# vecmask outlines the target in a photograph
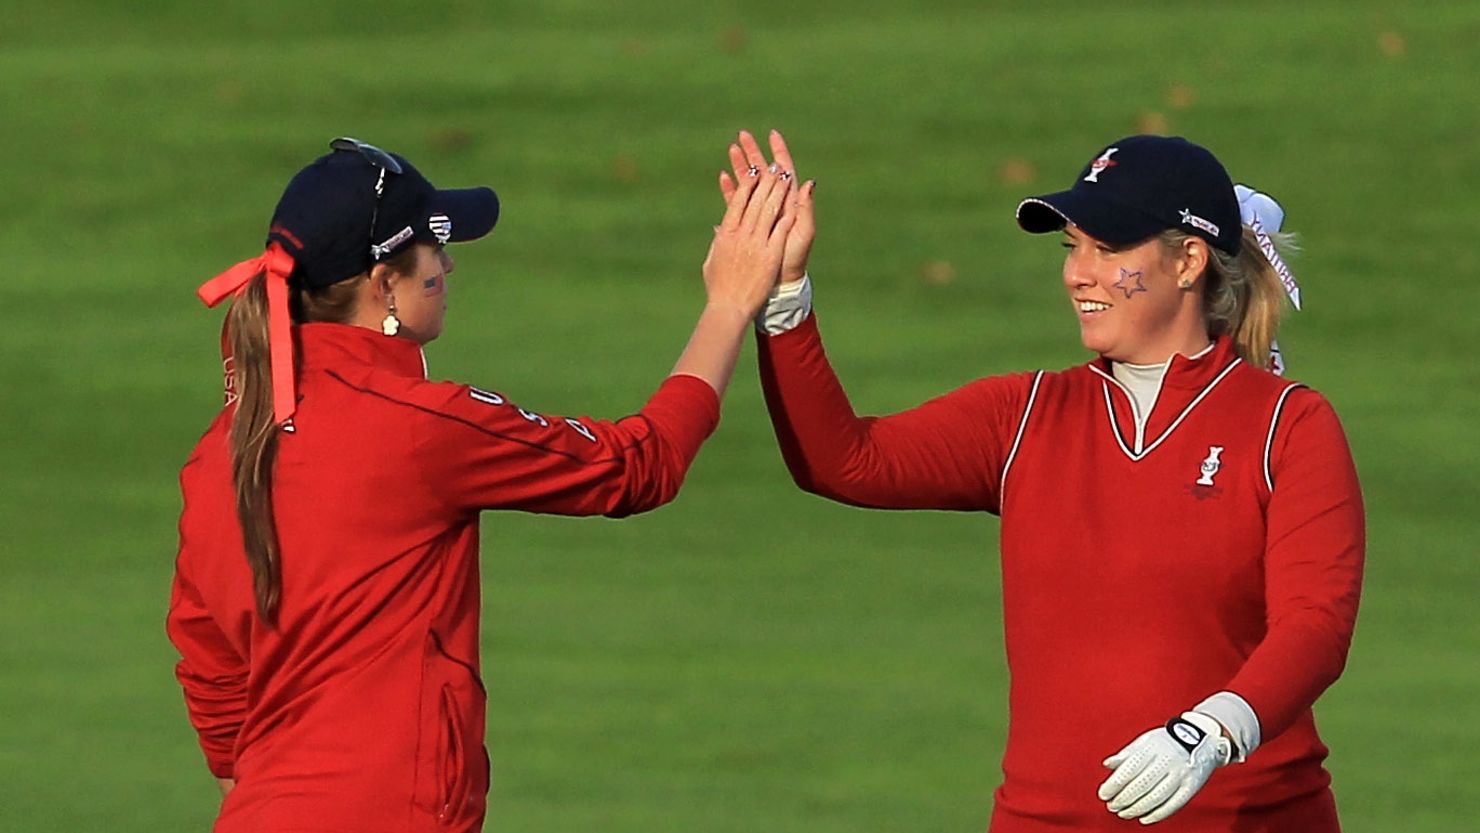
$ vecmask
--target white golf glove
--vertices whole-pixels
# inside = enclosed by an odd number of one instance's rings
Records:
[[[1104,761],[1104,765],[1114,770],[1098,790],[1098,797],[1107,803],[1108,810],[1125,819],[1139,818],[1141,824],[1152,824],[1164,820],[1185,805],[1209,778],[1215,768],[1229,763],[1233,748],[1217,720],[1197,712],[1186,712],[1164,725],[1145,732],[1117,753]]]

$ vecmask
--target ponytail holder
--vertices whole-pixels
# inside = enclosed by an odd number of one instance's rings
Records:
[[[240,262],[202,284],[196,294],[207,307],[214,307],[228,296],[237,297],[257,274],[265,274],[268,303],[269,340],[275,424],[282,425],[292,417],[296,407],[293,348],[288,299],[288,279],[294,267],[294,258],[276,242],[271,242],[262,255]]]

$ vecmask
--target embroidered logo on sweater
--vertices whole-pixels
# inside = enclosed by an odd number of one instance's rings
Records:
[[[597,444],[598,440],[593,431],[578,420],[573,418],[567,417],[563,419],[565,423],[587,440]]]
[[[499,406],[504,404],[506,400],[500,394],[470,386],[469,389],[469,396],[476,401],[493,406]]]
[[[1197,486],[1214,486],[1214,479],[1221,467],[1220,455],[1224,451],[1224,447],[1218,446],[1210,446],[1208,456],[1202,462],[1200,466],[1200,476],[1196,481]]]
[[[530,422],[535,423],[546,429],[549,425],[548,420],[540,414],[527,410],[521,407],[516,407],[517,412],[525,419]]]

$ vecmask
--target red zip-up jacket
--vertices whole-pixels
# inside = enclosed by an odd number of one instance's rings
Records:
[[[877,508],[982,511],[1000,515],[1006,651],[1011,678],[1009,732],[991,825],[993,833],[1140,830],[1142,825],[1109,814],[1095,792],[1109,772],[1101,762],[1140,734],[1223,690],[1249,703],[1261,724],[1262,743],[1244,762],[1220,768],[1185,807],[1155,828],[1166,833],[1332,833],[1339,829],[1311,706],[1344,667],[1357,611],[1365,547],[1362,500],[1352,460],[1336,415],[1321,395],[1239,360],[1226,337],[1200,358],[1173,357],[1141,437],[1136,433],[1129,396],[1102,359],[1057,373],[1026,373],[981,379],[910,410],[884,417],[857,417],[826,358],[814,315],[789,332],[759,339],[761,378],[780,446],[795,481],[809,491],[846,503]]]
[[[184,505],[167,632],[182,656],[176,672],[211,773],[237,782],[220,809],[218,833],[302,831],[356,833],[478,830],[482,824],[489,772],[484,742],[485,695],[479,672],[479,513],[486,508],[614,517],[650,510],[673,499],[697,450],[718,422],[718,398],[706,382],[690,375],[667,378],[639,414],[615,422],[557,417],[524,410],[491,390],[426,380],[422,352],[413,342],[346,325],[314,323],[295,328],[301,358],[293,429],[280,434],[272,485],[283,580],[277,628],[266,627],[258,617],[236,512],[228,442],[232,406],[222,409],[180,473]]]

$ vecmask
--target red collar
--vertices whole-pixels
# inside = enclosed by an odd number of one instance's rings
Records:
[[[301,359],[301,366],[304,370],[329,366],[340,366],[346,362],[373,365],[401,375],[424,379],[426,375],[424,356],[420,345],[408,339],[388,336],[367,328],[335,323],[313,322],[295,327]]]

